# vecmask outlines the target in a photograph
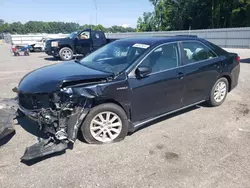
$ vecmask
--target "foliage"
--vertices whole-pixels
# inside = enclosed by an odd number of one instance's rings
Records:
[[[152,13],[148,12],[145,12],[142,17],[139,17],[137,23],[137,31],[150,31],[173,30],[186,30],[190,28],[195,29],[220,28],[239,27],[243,27],[250,26],[250,0],[149,0],[154,7],[154,11]]]
[[[77,23],[67,22],[50,22],[34,21],[30,21],[24,24],[20,22],[14,22],[10,24],[4,22],[4,20],[0,19],[0,33],[7,32],[14,34],[18,34],[39,33],[70,33],[77,30],[87,29],[100,30],[106,32],[133,32],[137,31],[133,28],[129,28],[131,27],[126,28],[119,26],[114,26],[107,28],[99,24],[100,25],[90,25],[86,24],[82,26]]]
[[[4,20],[2,19],[0,19],[0,25],[3,25],[4,24]]]

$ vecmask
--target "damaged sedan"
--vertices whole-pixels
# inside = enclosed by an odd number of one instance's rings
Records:
[[[218,106],[223,103],[228,93],[237,86],[240,69],[239,58],[236,54],[227,52],[206,40],[188,36],[177,36],[175,37],[149,37],[121,39],[108,44],[85,57],[83,59],[60,63],[40,68],[29,73],[22,79],[17,87],[12,90],[18,94],[18,114],[28,117],[39,125],[41,131],[47,134],[47,138],[26,149],[23,160],[29,160],[68,149],[68,143],[74,143],[80,130],[86,142],[96,144],[116,142],[124,139],[128,132],[132,132],[144,124],[163,116],[205,101],[212,106]]]

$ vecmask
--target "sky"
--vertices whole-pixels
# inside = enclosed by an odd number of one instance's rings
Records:
[[[0,19],[2,19],[9,23],[17,21],[24,23],[28,21],[55,21],[72,22],[76,22],[82,25],[85,24],[96,24],[96,14],[95,1],[97,6],[97,23],[107,27],[114,25],[128,25],[135,28],[138,17],[142,16],[143,12],[153,11],[153,7],[149,1],[149,0],[21,0],[0,0]]]

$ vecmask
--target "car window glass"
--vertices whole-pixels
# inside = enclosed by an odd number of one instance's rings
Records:
[[[121,41],[117,40],[106,45],[93,52],[81,60],[81,64],[91,68],[103,71],[115,73],[116,74],[121,72],[127,68],[129,66],[137,59],[142,56],[142,54],[151,46],[148,44],[144,44],[136,43],[132,41],[125,41],[121,40]]]
[[[95,36],[98,40],[100,37],[98,33],[96,33]]]
[[[147,58],[143,60],[143,62],[139,65],[142,66],[147,66],[152,69],[152,73],[166,70],[174,68],[178,66],[179,59],[178,58],[178,45],[175,43],[170,43],[172,44],[167,44],[157,48],[147,56]]]
[[[89,39],[90,37],[90,32],[85,31],[81,33],[80,36],[81,39]]]
[[[215,56],[216,58],[216,54],[206,46],[201,43],[197,42],[183,42],[182,44],[184,52],[184,63],[187,64],[195,63],[196,62],[205,60],[214,58]]]

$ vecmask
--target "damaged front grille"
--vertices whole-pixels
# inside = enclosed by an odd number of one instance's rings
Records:
[[[27,94],[19,93],[18,96],[19,101],[19,105],[28,110],[34,110],[44,108],[49,108],[50,106],[50,96],[47,94]]]

